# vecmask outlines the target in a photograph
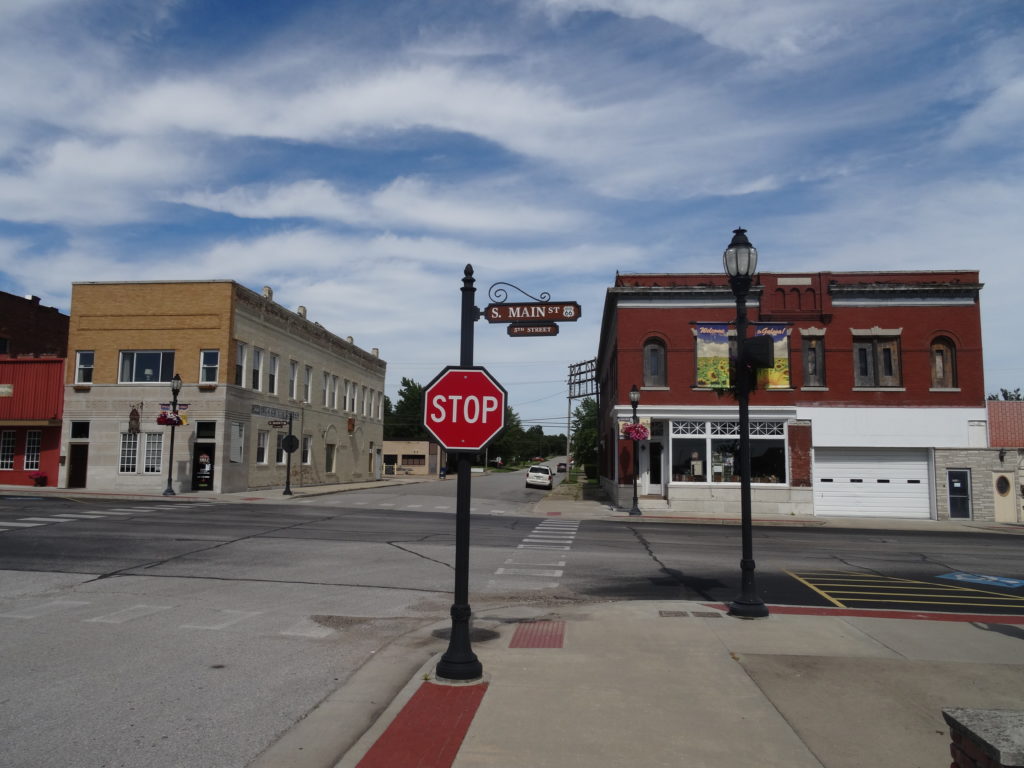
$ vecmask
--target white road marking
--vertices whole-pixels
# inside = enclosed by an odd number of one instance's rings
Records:
[[[533,570],[525,568],[500,568],[495,571],[495,575],[513,575],[528,576],[549,577],[560,578],[563,574],[563,570],[546,569],[540,570]]]
[[[567,546],[560,546],[540,544],[535,544],[526,543],[518,545],[517,549],[529,549],[546,550],[569,551],[571,547]]]
[[[85,622],[94,623],[102,623],[119,624],[139,618],[157,613],[171,608],[174,606],[163,606],[139,604],[105,615],[84,620]]]
[[[61,514],[55,515],[56,517],[74,519],[97,519],[102,517],[102,515],[92,514],[81,514],[65,513]]]
[[[14,528],[19,528],[38,527],[44,525],[43,523],[27,522],[23,522],[5,521],[2,525],[7,526]]]
[[[69,520],[58,518],[52,517],[48,518],[38,517],[28,517],[24,518],[19,518],[20,521],[30,522],[49,523],[55,523],[66,522]]]
[[[0,613],[0,617],[10,618],[33,619],[62,610],[89,605],[90,601],[53,600],[28,608],[18,611]]]
[[[263,611],[247,611],[228,609],[219,609],[217,613],[229,615],[225,620],[214,624],[187,624],[181,625],[181,628],[190,629],[213,630],[220,630],[249,618],[261,615]]]
[[[564,567],[567,561],[563,560],[558,560],[554,562],[531,562],[527,563],[517,562],[514,558],[510,558],[505,561],[505,565],[521,565],[530,566],[553,567]]]

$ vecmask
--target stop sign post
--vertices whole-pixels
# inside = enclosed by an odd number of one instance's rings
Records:
[[[507,396],[505,389],[482,367],[460,367],[448,366],[426,388],[424,392],[424,425],[442,447],[449,451],[464,451],[475,452],[481,450],[495,438],[504,427]]]

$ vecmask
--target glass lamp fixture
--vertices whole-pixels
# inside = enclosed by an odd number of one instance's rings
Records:
[[[733,231],[733,237],[723,256],[724,272],[730,277],[751,277],[755,274],[757,265],[757,250],[752,245],[746,236],[746,230],[741,227]]]

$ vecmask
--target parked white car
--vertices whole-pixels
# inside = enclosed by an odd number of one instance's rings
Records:
[[[549,489],[553,488],[552,470],[547,465],[534,465],[529,468],[526,478],[526,487],[541,487]]]

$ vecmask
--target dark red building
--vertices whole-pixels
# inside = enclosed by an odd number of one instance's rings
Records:
[[[26,298],[0,291],[0,355],[20,355],[31,354],[66,357],[69,332],[69,316],[55,308],[41,305],[39,297],[33,296]]]
[[[42,485],[57,486],[64,383],[64,359],[53,357],[20,357],[0,356],[0,485]]]
[[[775,366],[758,371],[758,384],[750,399],[751,451],[755,513],[935,517],[949,506],[936,501],[947,468],[936,464],[935,450],[987,447],[979,297],[982,286],[977,271],[927,272],[763,273],[756,276],[747,302],[751,333],[770,337]],[[628,393],[635,384],[641,392],[637,415],[650,428],[650,440],[639,442],[639,489],[647,508],[723,514],[735,509],[739,491],[735,460],[738,440],[737,404],[732,394],[735,300],[725,274],[621,274],[607,292],[598,357],[603,483],[615,498],[632,494],[633,441],[622,438],[621,426],[633,418]]]

